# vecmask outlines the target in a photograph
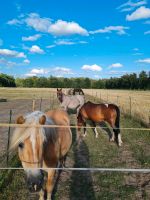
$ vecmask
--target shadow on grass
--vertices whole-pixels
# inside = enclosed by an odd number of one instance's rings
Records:
[[[71,178],[70,193],[70,199],[73,200],[96,200],[95,194],[94,192],[92,176],[90,171],[73,171],[70,180]],[[74,155],[74,168],[89,168],[90,166],[89,155],[89,151],[87,146],[85,142],[83,141],[82,140],[78,146],[75,143],[76,131],[75,129],[72,130],[73,136],[73,145],[72,147]]]

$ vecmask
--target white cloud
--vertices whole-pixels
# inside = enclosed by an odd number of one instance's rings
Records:
[[[46,48],[53,48],[57,46],[55,45],[50,45],[46,46]]]
[[[21,11],[21,5],[17,3],[15,4],[16,6],[17,11]]]
[[[7,22],[8,25],[16,25],[17,26],[23,24],[25,22],[23,20],[13,19]]]
[[[37,76],[37,74],[30,73],[26,73],[28,74],[25,74],[25,76],[30,77]]]
[[[110,75],[122,75],[127,73],[131,73],[132,72],[124,71],[118,71],[112,70],[107,73]]]
[[[54,42],[56,43],[54,44],[59,45],[74,45],[75,43],[75,42],[64,40],[59,40]]]
[[[72,21],[73,22],[69,22],[61,20],[62,19],[55,21],[57,22],[53,22],[52,19],[48,18],[44,18],[40,17],[40,15],[36,13],[30,13],[26,18],[18,20],[19,19],[14,19],[9,21],[7,24],[12,25],[19,25],[23,23],[26,23],[26,25],[33,28],[37,31],[49,33],[56,36],[69,35],[77,34],[82,35],[88,35],[88,31],[82,27],[77,23]]]
[[[79,41],[80,44],[87,44],[89,42],[85,41]]]
[[[26,59],[23,61],[23,63],[28,64],[30,64],[30,60]]]
[[[42,69],[33,69],[32,68],[31,73],[36,74],[46,74],[48,72],[46,70]]]
[[[129,29],[129,27],[119,26],[109,26],[107,27],[103,28],[105,29],[100,29],[93,31],[88,32],[91,34],[104,33],[110,33],[115,32],[119,35],[123,35],[127,33],[126,32],[125,30]]]
[[[28,50],[32,53],[44,54],[42,53],[44,53],[44,49],[43,51],[39,46],[35,45],[31,45],[33,46]]]
[[[26,55],[22,52],[18,52],[13,50],[5,49],[0,49],[0,55],[3,56],[11,57],[22,58],[26,58]]]
[[[131,55],[137,56],[138,55],[143,55],[143,53],[138,52]]]
[[[150,64],[150,58],[145,58],[147,59],[140,59],[136,62],[143,63]]]
[[[150,8],[146,8],[145,6],[142,6],[135,11],[129,15],[126,16],[126,20],[129,21],[133,21],[137,20],[150,18]]]
[[[145,5],[147,4],[147,0],[142,0],[134,2],[132,2],[131,0],[127,1],[127,2],[123,4],[116,8],[122,12],[124,12],[131,11],[140,6]]]
[[[150,30],[143,33],[146,34],[144,35],[150,34]]]
[[[85,70],[96,71],[101,71],[102,69],[102,67],[98,65],[94,64],[92,65],[83,65],[81,69]]]
[[[114,63],[110,65],[109,68],[109,69],[114,68],[120,68],[124,66],[120,63]]]
[[[24,75],[27,76],[31,77],[34,76],[44,75],[48,73],[49,73],[49,71],[42,68],[38,69],[39,68],[35,68],[33,69],[28,73]]]
[[[65,39],[59,39],[61,40],[57,40],[54,42],[55,44],[47,46],[47,48],[53,48],[57,46],[66,45],[71,45],[82,44],[86,44],[89,42],[83,41],[73,41]]]
[[[54,24],[51,24],[48,30],[48,32],[52,34],[53,35],[59,36],[64,35],[71,35],[75,34],[84,35],[88,35],[88,34],[87,30],[81,27],[78,23],[74,22],[69,22],[61,20],[57,20]]]
[[[17,65],[17,63],[15,62],[9,61],[3,58],[0,59],[0,64],[5,65],[9,67],[11,67]]]
[[[35,35],[27,37],[22,37],[22,41],[34,41],[38,40],[41,36],[40,34],[35,34]]]
[[[133,48],[133,51],[139,51],[139,48]]]
[[[34,13],[30,13],[29,15],[25,20],[25,21],[27,25],[28,26],[33,28],[37,31],[46,32],[48,32],[48,30],[51,24],[51,19],[49,18],[42,18],[38,15],[40,14]]]
[[[54,67],[56,68],[52,69],[53,72],[58,73],[60,74],[58,75],[69,74],[73,74],[72,70],[70,68],[58,67]]]

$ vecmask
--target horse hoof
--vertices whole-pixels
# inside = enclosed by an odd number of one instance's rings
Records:
[[[114,138],[112,138],[108,141],[113,142],[114,142]]]

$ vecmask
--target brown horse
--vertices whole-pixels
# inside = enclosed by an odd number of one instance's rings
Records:
[[[73,91],[73,95],[77,95],[76,94],[80,95],[84,95],[84,93],[82,89],[80,88],[74,88]]]
[[[96,129],[96,124],[104,121],[109,123],[109,124],[113,129],[113,135],[111,135],[110,141],[114,141],[114,138],[120,147],[122,143],[119,126],[120,124],[120,111],[118,107],[116,105],[112,104],[95,104],[89,101],[82,106],[80,110],[77,118],[78,128],[78,139],[81,137],[80,132],[82,126],[84,126],[84,137],[86,134],[86,120],[88,120],[92,121],[93,126],[96,137],[98,137],[98,133]],[[114,136],[115,133],[115,138]]]
[[[57,167],[59,163],[63,160],[70,148],[72,141],[72,134],[69,127],[62,128],[61,125],[65,126],[69,126],[70,124],[69,118],[66,112],[61,110],[53,110],[45,113],[38,111],[32,113],[25,116],[25,117],[21,116],[17,118],[17,124],[23,124],[27,125],[26,127],[20,127],[16,128],[12,137],[11,141],[10,150],[18,147],[18,152],[20,160],[24,169],[25,169],[27,177],[27,183],[28,187],[31,192],[40,192],[40,200],[44,200],[44,174],[42,170],[46,171],[48,175],[47,180],[46,186],[47,196],[47,200],[50,200],[54,184],[55,169],[51,169]],[[59,127],[39,127],[35,125],[59,125]],[[28,125],[33,125],[30,128]]]
[[[80,88],[72,88],[68,90],[68,95],[84,95],[84,93],[82,89]]]

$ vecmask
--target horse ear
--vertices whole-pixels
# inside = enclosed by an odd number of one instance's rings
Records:
[[[42,125],[44,125],[46,121],[46,116],[44,115],[42,115],[39,120],[39,123]]]
[[[58,87],[57,90],[58,92]]]
[[[17,124],[24,124],[25,122],[25,118],[23,116],[19,116],[16,121]]]

